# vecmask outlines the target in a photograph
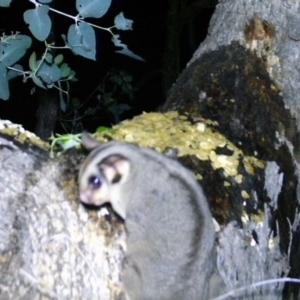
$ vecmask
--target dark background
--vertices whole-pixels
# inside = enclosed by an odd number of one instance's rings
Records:
[[[144,58],[145,62],[138,61],[117,53],[115,48],[111,41],[111,36],[108,32],[96,29],[97,51],[97,61],[92,61],[72,54],[70,50],[59,51],[65,55],[65,60],[76,73],[78,81],[70,85],[70,98],[77,98],[82,102],[88,98],[101,82],[110,69],[122,70],[134,76],[133,87],[140,88],[135,94],[134,102],[130,103],[132,110],[122,115],[123,119],[131,117],[145,111],[154,111],[166,98],[161,85],[161,76],[163,64],[163,58],[166,35],[166,24],[168,8],[168,1],[154,0],[150,1],[130,0],[112,0],[112,4],[107,14],[100,19],[87,19],[92,23],[105,27],[113,26],[114,17],[122,11],[125,17],[134,21],[132,31],[113,31],[120,34],[121,41],[134,53]],[[0,118],[9,120],[15,123],[21,124],[28,130],[33,131],[36,121],[37,104],[35,86],[30,78],[26,83],[22,83],[22,77],[10,81],[10,99],[6,101],[0,100]],[[34,8],[33,4],[28,1],[13,0],[10,8],[0,8],[0,27],[1,33],[10,34],[17,31],[32,36],[23,20],[23,14],[25,10]],[[68,27],[73,24],[73,20],[53,13],[53,30],[56,37],[56,44],[63,45],[60,35],[67,32]],[[205,38],[210,18],[213,12],[214,8],[207,8],[198,16],[196,32],[199,38],[197,45]],[[184,32],[179,42],[182,46],[181,69],[183,69],[195,50],[185,46],[188,38]],[[74,1],[54,1],[50,6],[73,15],[77,14]],[[87,121],[83,126],[95,128],[86,128],[92,130],[99,126],[111,126],[111,120],[104,117],[91,124]],[[33,48],[33,46],[20,63],[24,66],[24,70],[28,69],[28,60]],[[45,46],[33,38],[34,49],[38,48],[42,54]],[[92,106],[94,100],[91,96],[88,105]],[[57,131],[62,131],[58,126]]]

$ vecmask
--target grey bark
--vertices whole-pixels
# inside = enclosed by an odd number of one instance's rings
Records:
[[[57,160],[50,159],[47,152],[31,146],[26,146],[0,137],[0,187],[1,191],[0,208],[0,300],[12,299],[16,300],[55,299],[112,299],[117,290],[111,287],[119,281],[118,277],[122,256],[122,252],[119,246],[113,242],[123,226],[115,220],[107,221],[101,212],[89,212],[79,203],[77,187],[77,171],[81,160],[79,154],[68,154]]]
[[[231,100],[247,102],[261,97],[261,92],[248,99],[246,94],[239,98],[234,89],[223,98],[218,94],[209,94],[218,91],[221,82],[215,81],[214,89],[206,90],[201,81],[203,72],[197,73],[197,65],[203,66],[202,58],[207,59],[207,67],[216,66],[205,74],[215,74],[224,79],[217,74],[219,62],[213,65],[214,54],[226,53],[227,65],[239,68],[244,64],[234,59],[240,52],[246,67],[249,56],[250,65],[262,64],[255,78],[264,78],[263,85],[272,96],[266,111],[271,111],[262,117],[272,130],[269,138],[265,133],[266,128],[248,128],[246,123],[247,117],[239,110],[230,116],[224,107],[223,115],[228,119],[222,120],[222,110],[217,110],[215,116],[220,122],[219,130],[238,143],[243,137],[242,148],[248,140],[253,152],[265,159],[266,165],[263,177],[247,184],[255,214],[242,208],[244,204],[236,193],[234,204],[240,208],[238,212],[221,224],[218,243],[218,266],[229,290],[265,279],[280,277],[287,274],[291,268],[295,277],[299,275],[297,260],[299,248],[297,243],[299,219],[298,211],[299,201],[297,150],[299,122],[299,71],[295,62],[299,55],[299,3],[294,1],[269,1],[249,0],[231,1],[220,1],[211,23],[209,36],[200,46],[187,68],[174,86],[163,110],[176,109],[191,112],[186,105],[189,101],[199,104],[190,107],[201,109],[212,99]],[[1,138],[0,160],[3,167],[0,173],[0,184],[3,190],[0,200],[0,257],[1,261],[0,276],[0,299],[113,299],[114,291],[110,289],[110,278],[114,282],[118,281],[123,256],[119,246],[113,243],[123,226],[115,220],[107,220],[98,212],[87,212],[78,202],[76,178],[79,161],[76,155],[65,155],[57,161],[50,160],[46,154],[14,143],[10,143]],[[265,289],[258,289],[244,294],[238,299],[281,299],[283,285],[273,285]],[[272,119],[274,99],[282,110],[277,118]],[[255,89],[258,85],[247,87],[247,93]],[[261,116],[263,109],[262,105],[257,111],[256,115]],[[237,87],[242,77],[237,76],[235,82]],[[286,125],[289,115],[291,124]],[[293,299],[298,299],[295,291]],[[250,133],[244,136],[241,132]]]
[[[253,283],[260,280],[281,277],[283,274],[299,278],[300,273],[299,258],[299,147],[300,70],[297,65],[299,54],[300,28],[299,1],[272,1],[248,0],[234,1],[222,0],[218,5],[210,23],[209,34],[204,42],[200,46],[170,91],[169,96],[161,111],[177,110],[182,113],[189,113],[195,121],[203,116],[219,123],[218,129],[230,140],[238,144],[244,152],[263,159],[266,163],[265,175],[256,182],[243,187],[251,191],[251,197],[243,209],[235,215],[236,222],[228,220],[219,234],[219,267],[229,289]],[[287,299],[299,299],[298,287],[287,286],[284,294]],[[261,291],[262,299],[281,299],[280,292],[276,297],[268,291]],[[253,211],[246,209],[248,204],[252,205]],[[260,297],[251,293],[254,300]],[[256,220],[257,215],[261,215],[260,221]],[[259,182],[263,184],[263,188],[257,186]],[[269,242],[277,244],[274,248]],[[270,233],[275,233],[272,239]],[[220,199],[225,196],[219,194]]]
[[[298,128],[299,130],[300,110],[300,70],[297,65],[298,58],[300,54],[300,49],[299,45],[300,37],[300,22],[299,13],[300,5],[298,1],[292,1],[288,0],[280,1],[268,1],[252,0],[232,1],[224,0],[219,3],[215,12],[211,20],[208,36],[195,53],[190,63],[194,61],[206,52],[210,52],[220,47],[229,45],[233,42],[237,42],[247,49],[251,49],[259,58],[263,58],[267,70],[271,78],[281,90],[281,94],[285,104],[297,121]],[[255,17],[259,20],[255,23],[247,34],[247,28]],[[268,33],[268,27],[274,28],[274,36]]]

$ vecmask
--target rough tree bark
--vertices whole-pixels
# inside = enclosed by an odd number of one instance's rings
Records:
[[[166,35],[163,58],[163,71],[162,82],[163,92],[166,94],[174,82],[178,77],[179,74],[182,69],[184,63],[182,62],[183,52],[188,52],[192,53],[196,50],[198,45],[195,39],[199,40],[199,33],[197,32],[196,19],[200,19],[199,15],[209,7],[213,8],[218,2],[214,0],[192,0],[194,1],[186,0],[168,0],[168,8],[166,24]],[[187,40],[182,38],[184,34],[188,36]],[[184,43],[181,41],[184,40]]]
[[[230,211],[237,211],[225,221],[214,213],[215,217],[226,228],[220,232],[219,247],[220,262],[219,267],[228,280],[227,286],[233,287],[263,279],[274,278],[283,274],[299,278],[300,273],[299,256],[299,160],[300,80],[300,73],[297,62],[300,52],[299,44],[300,32],[299,1],[268,1],[252,0],[230,1],[224,0],[219,3],[210,24],[209,35],[195,53],[193,57],[172,88],[162,111],[177,110],[181,113],[188,113],[193,120],[204,118],[219,122],[217,130],[242,149],[243,153],[264,160],[266,164],[265,175],[257,177],[257,181],[243,181],[242,185],[245,190],[250,192],[250,197],[246,200],[237,195],[228,200]],[[280,252],[289,262],[289,267],[284,262],[276,269],[272,268],[272,262],[276,261],[276,255],[270,243],[272,234],[279,244]],[[220,193],[214,192],[210,185],[204,185],[212,204],[212,210],[217,199],[227,199],[227,191],[223,189]],[[295,285],[286,285],[284,293],[285,297],[299,298],[299,288]],[[258,234],[260,221],[269,223],[264,234]],[[239,226],[235,227],[229,221],[236,220]],[[251,239],[255,240],[255,247],[250,243]],[[249,242],[244,243],[248,236]],[[262,216],[258,222],[257,216]],[[235,281],[234,276],[240,278]]]
[[[36,113],[36,118],[37,120],[35,128],[35,134],[39,137],[44,140],[48,140],[53,133],[57,122],[59,117],[59,112],[60,108],[59,101],[59,93],[56,89],[52,89],[44,90],[40,88],[37,91],[37,100],[39,104],[39,107]]]
[[[106,220],[98,214],[102,212],[89,212],[78,202],[77,176],[78,168],[83,157],[75,153],[69,153],[55,160],[49,158],[49,152],[32,145],[36,140],[39,146],[44,144],[27,131],[23,131],[21,127],[1,121],[0,128],[2,133],[16,135],[18,141],[12,138],[11,141],[2,135],[0,137],[0,187],[1,191],[0,204],[0,300],[16,299],[30,300],[41,299],[112,299],[116,291],[110,287],[110,282],[118,282],[118,271],[122,258],[122,253],[117,244],[112,243],[122,225],[116,220]],[[23,144],[28,139],[31,145]]]
[[[217,121],[211,130],[220,132],[228,138],[213,149],[209,144],[213,141],[199,145],[207,148],[202,162],[194,164],[194,157],[185,157],[186,163],[201,171],[202,184],[210,201],[215,218],[221,226],[218,242],[218,266],[227,286],[228,290],[261,280],[288,275],[299,278],[299,213],[299,178],[298,173],[299,135],[299,72],[294,62],[299,54],[298,42],[299,34],[298,2],[246,0],[234,1],[220,1],[211,23],[210,34],[196,52],[193,58],[172,89],[163,110],[177,110],[183,114],[188,113],[188,118],[198,123],[200,132]],[[123,255],[119,245],[114,242],[122,230],[122,224],[110,214],[106,218],[100,215],[103,211],[87,211],[78,202],[76,178],[78,166],[82,158],[78,153],[69,153],[56,160],[51,160],[45,151],[2,137],[0,141],[0,184],[2,188],[0,203],[0,299],[113,299],[118,291],[111,287],[119,278]],[[282,299],[283,285],[273,285],[266,288],[250,291],[238,299]],[[24,142],[30,134],[2,121],[1,133],[17,132],[18,139]],[[293,299],[298,299],[298,287],[286,286],[284,295],[292,295]],[[232,169],[233,152],[238,162],[232,175],[225,172]],[[168,123],[174,140],[174,128],[181,120],[177,118],[173,123]],[[262,161],[262,166],[255,168],[248,161]],[[131,141],[134,135],[127,128],[124,134]],[[231,141],[240,148],[237,153]],[[142,134],[144,122],[139,122]],[[181,133],[188,134],[185,127]],[[219,166],[224,161],[226,166]]]

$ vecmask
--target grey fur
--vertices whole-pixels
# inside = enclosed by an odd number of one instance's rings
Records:
[[[126,228],[126,253],[127,263],[122,277],[127,299],[134,300],[170,300],[174,299],[189,300],[206,300],[211,298],[209,288],[218,285],[220,278],[215,272],[215,234],[211,215],[206,198],[203,193],[202,189],[195,179],[193,174],[185,168],[178,162],[150,149],[140,148],[134,145],[116,142],[111,142],[100,146],[91,152],[80,171],[79,182],[81,195],[88,193],[86,197],[81,197],[85,201],[99,205],[105,202],[111,202],[113,209],[124,219]],[[128,163],[129,169],[124,165],[111,170],[122,174],[120,182],[112,183],[105,176],[105,172],[101,171],[101,163],[105,162],[109,157],[118,157]],[[91,176],[97,176],[101,178],[104,198],[99,194],[94,196],[94,191],[90,192],[87,180]],[[214,296],[221,293],[215,291],[211,291]]]

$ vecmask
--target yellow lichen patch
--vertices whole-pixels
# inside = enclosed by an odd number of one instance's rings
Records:
[[[204,177],[200,174],[198,172],[195,176],[197,180],[202,180],[203,178]]]
[[[197,123],[196,127],[199,132],[205,132],[206,127],[205,123],[200,122],[198,123]]]
[[[244,224],[248,224],[250,220],[249,217],[249,215],[244,211],[242,214],[241,219]]]
[[[242,182],[242,176],[238,174],[238,168],[241,161],[246,165],[245,168],[253,173],[256,168],[264,165],[255,158],[241,159],[243,155],[242,151],[212,127],[218,124],[209,120],[199,119],[197,124],[192,124],[186,116],[179,115],[176,111],[165,113],[145,113],[136,117],[131,120],[127,120],[116,126],[111,130],[97,133],[95,137],[102,141],[106,141],[110,139],[135,143],[143,147],[147,147],[154,148],[158,151],[163,152],[169,148],[178,149],[178,156],[192,155],[203,161],[209,160],[214,168],[223,170],[225,176],[234,176],[237,182]],[[226,148],[232,152],[230,155],[218,154],[218,148]]]
[[[50,146],[48,142],[42,140],[33,133],[24,129],[21,125],[15,124],[7,120],[0,120],[0,132],[9,136],[14,137],[15,140],[23,144],[28,143],[32,144],[45,150],[49,150]]]
[[[249,174],[254,175],[255,173],[255,168],[265,169],[265,163],[260,160],[256,159],[258,158],[247,156],[246,155],[243,159],[244,165],[246,170]]]
[[[250,199],[250,195],[248,193],[248,191],[247,193],[244,189],[242,192],[241,190],[241,194],[244,199]]]
[[[240,184],[243,182],[243,175],[239,174],[234,177],[236,182]]]
[[[254,213],[251,217],[254,222],[258,224],[262,224],[260,225],[263,226],[263,223],[265,218],[265,214],[261,211],[260,210],[260,214],[255,214],[254,216]]]
[[[238,170],[237,170],[239,163],[239,159],[238,161],[237,157],[224,155],[218,155],[213,151],[212,150],[209,157],[211,161],[214,168],[217,169],[223,168],[224,170],[225,175],[230,176],[235,176],[238,174]]]
[[[279,236],[278,236],[274,238],[270,238],[269,241],[268,245],[269,249],[273,249],[278,246],[279,242]]]

